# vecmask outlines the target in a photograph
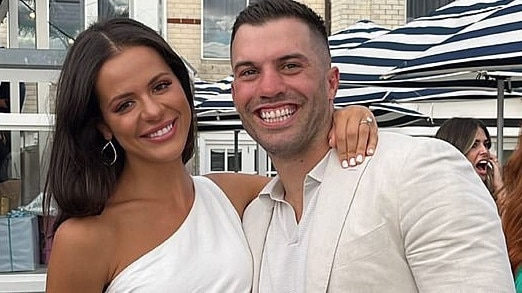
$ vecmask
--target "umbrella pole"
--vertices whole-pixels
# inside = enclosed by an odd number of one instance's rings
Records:
[[[240,130],[234,130],[234,170],[233,170],[236,174],[241,169],[239,165],[240,163],[239,144],[238,142],[239,138],[239,134]]]
[[[504,115],[503,117],[504,109],[504,78],[497,78],[497,157],[500,164],[503,164],[503,135]]]

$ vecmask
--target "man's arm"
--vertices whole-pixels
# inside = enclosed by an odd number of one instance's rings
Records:
[[[513,282],[504,237],[494,201],[468,161],[454,148],[442,141],[427,140],[411,152],[400,173],[403,185],[400,195],[400,218],[406,256],[420,292],[514,292]]]

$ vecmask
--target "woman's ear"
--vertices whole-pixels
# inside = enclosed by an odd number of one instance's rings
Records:
[[[101,134],[103,135],[106,140],[111,140],[113,135],[112,134],[111,130],[109,128],[104,122],[98,122],[96,125],[96,127]]]

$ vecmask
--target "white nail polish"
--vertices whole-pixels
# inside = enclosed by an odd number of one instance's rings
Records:
[[[373,155],[374,153],[374,149],[368,149],[367,152],[369,155]]]
[[[362,163],[363,161],[363,156],[360,154],[359,153],[356,157],[356,162],[358,163]]]
[[[341,164],[342,166],[342,168],[348,168],[349,167],[348,162],[347,160],[342,160]]]
[[[356,164],[356,162],[354,158],[350,158],[349,163],[350,166],[355,166]]]

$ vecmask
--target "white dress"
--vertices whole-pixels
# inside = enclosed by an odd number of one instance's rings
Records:
[[[252,273],[253,265],[251,255],[242,228],[241,221],[235,209],[224,193],[216,184],[206,177],[194,176],[195,198],[193,206],[184,222],[177,231],[161,244],[132,263],[116,276],[105,292],[109,293],[138,292],[148,293],[153,292],[250,292],[252,284]]]

